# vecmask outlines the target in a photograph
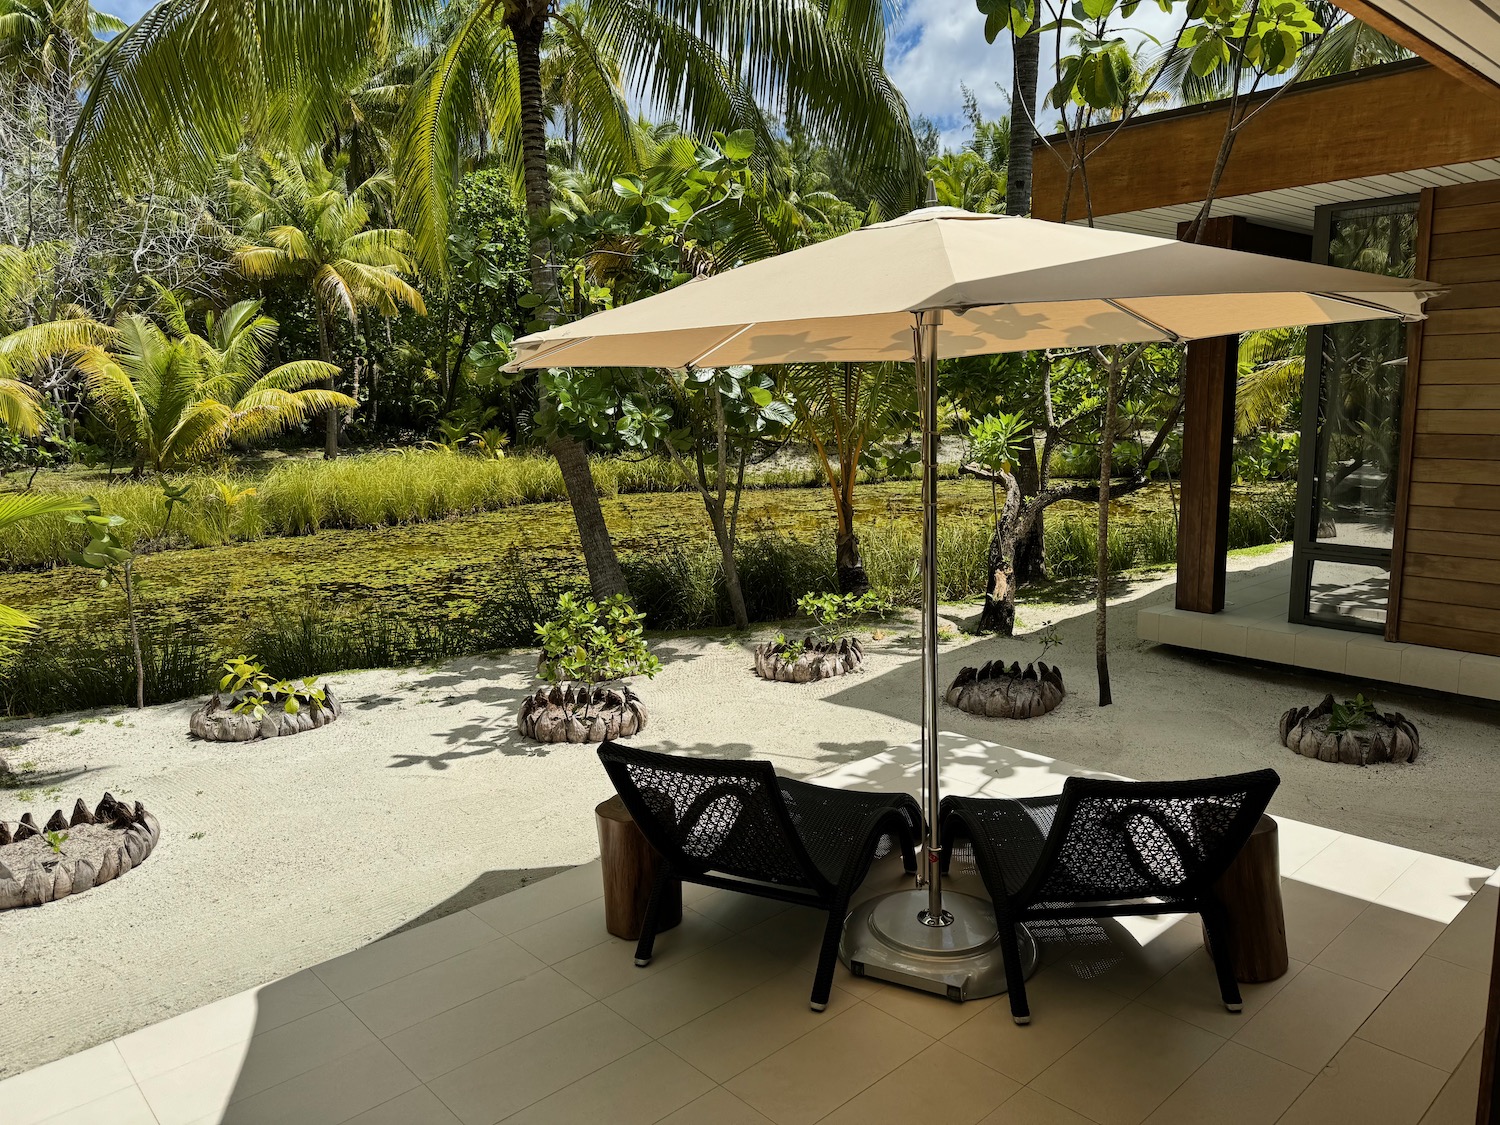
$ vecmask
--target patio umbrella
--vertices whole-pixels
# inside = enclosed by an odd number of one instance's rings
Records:
[[[1387,318],[1420,319],[1425,300],[1440,290],[1426,281],[1379,275],[1122,232],[932,206],[522,338],[510,368],[587,367],[692,367],[801,362],[912,361],[920,393],[922,484],[922,797],[928,826],[917,891],[889,895],[851,917],[844,954],[868,973],[961,998],[1003,991],[994,919],[986,903],[970,896],[943,896],[937,860],[939,810],[936,550],[937,360],[1040,349],[1192,340],[1270,328]]]

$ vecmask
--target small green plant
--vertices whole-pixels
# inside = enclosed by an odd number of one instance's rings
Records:
[[[957,632],[952,626],[944,625],[938,629],[937,637],[940,642],[950,642],[957,638]]]
[[[1350,699],[1334,703],[1328,719],[1327,727],[1328,733],[1337,734],[1352,731],[1364,730],[1376,713],[1373,702],[1365,698],[1362,693]]]
[[[319,686],[316,677],[305,677],[299,681],[273,680],[254,656],[238,655],[222,663],[224,673],[219,682],[220,694],[228,694],[233,712],[249,715],[257,720],[263,718],[269,709],[279,709],[287,714],[297,714],[305,705],[321,705],[326,697],[326,690]]]
[[[616,595],[599,602],[592,599],[580,599],[566,592],[559,596],[553,618],[534,627],[543,645],[538,667],[539,674],[549,682],[576,681],[586,683],[599,683],[639,674],[652,678],[660,669],[660,661],[647,649],[643,629],[644,615],[636,611],[622,595]]]
[[[61,854],[63,845],[69,837],[69,833],[65,831],[48,831],[43,834],[43,838],[54,854]]]
[[[891,606],[887,600],[872,590],[862,594],[809,593],[798,599],[798,610],[812,619],[814,624],[811,634],[816,642],[836,644],[852,633],[848,626],[863,616],[882,616],[890,612]]]
[[[165,538],[169,531],[175,506],[189,504],[189,495],[192,489],[192,481],[179,485],[174,485],[168,481],[162,479],[161,484],[162,498],[165,510],[165,516],[162,529],[162,537]]]
[[[1033,638],[1041,647],[1041,651],[1038,657],[1038,661],[1044,660],[1047,654],[1052,648],[1062,646],[1063,642],[1060,632],[1056,624],[1052,622],[1044,622],[1033,634]]]
[[[119,515],[104,515],[95,510],[70,513],[66,517],[69,522],[83,526],[89,533],[89,542],[81,549],[67,552],[68,560],[75,565],[100,572],[99,587],[103,591],[112,580],[120,586],[125,596],[128,628],[136,672],[136,707],[143,710],[145,703],[145,667],[141,649],[134,583],[134,554],[120,542],[115,533],[126,521]]]
[[[190,839],[196,840],[204,838],[206,834],[204,831],[196,831],[188,835]]]

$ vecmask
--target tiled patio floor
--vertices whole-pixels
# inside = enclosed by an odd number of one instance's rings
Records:
[[[1245,1012],[1233,1016],[1220,1006],[1196,919],[1141,919],[1047,945],[1031,990],[1033,1024],[1016,1028],[1003,998],[958,1004],[851,976],[841,969],[828,1011],[816,1015],[806,1007],[822,915],[728,893],[687,887],[683,925],[661,936],[652,966],[635,969],[630,945],[605,935],[597,864],[586,865],[0,1083],[0,1119],[5,1125],[263,1123],[393,1125],[528,1123],[735,1125],[742,1123],[1098,1123],[1471,1125],[1484,997],[1499,886],[1490,871],[1282,819],[1282,862],[1292,968],[1280,981],[1245,988]],[[954,738],[943,752],[950,791],[1021,795],[1055,791],[1073,769],[1042,757]],[[914,755],[906,747],[841,768],[823,781],[850,786],[897,787],[912,773]],[[886,860],[865,888],[872,894],[900,883],[899,865]]]
[[[1218,615],[1180,610],[1169,604],[1143,608],[1137,616],[1137,634],[1140,640],[1393,684],[1437,690],[1481,699],[1500,700],[1500,657],[1406,643],[1388,642],[1378,635],[1287,621],[1291,563],[1289,559],[1269,566],[1227,574],[1225,607]]]

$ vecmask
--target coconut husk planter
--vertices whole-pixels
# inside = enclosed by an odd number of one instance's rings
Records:
[[[342,708],[331,687],[323,685],[324,703],[304,702],[296,713],[288,713],[283,710],[284,699],[273,697],[262,717],[257,720],[253,715],[234,711],[235,697],[224,699],[218,692],[205,704],[193,711],[189,723],[191,733],[206,740],[226,742],[240,742],[295,734],[325,726],[341,716]]]
[[[39,827],[29,812],[15,826],[0,822],[0,910],[41,904],[86,891],[125,874],[145,861],[160,838],[160,823],[138,801],[130,808],[107,793],[91,813],[80,797],[69,818],[59,808],[45,824]],[[51,832],[68,833],[60,852],[53,850],[44,835]]]
[[[522,702],[518,718],[518,730],[526,737],[542,743],[596,743],[634,735],[647,726],[648,713],[638,695],[627,685],[616,687],[565,681],[556,685],[540,687]]]
[[[1363,766],[1383,762],[1409,763],[1415,761],[1420,751],[1419,734],[1414,724],[1399,712],[1375,713],[1368,716],[1364,728],[1337,732],[1329,730],[1329,722],[1335,702],[1333,695],[1329,694],[1315,706],[1290,709],[1281,717],[1279,731],[1282,744],[1300,755],[1328,762],[1338,762]]]
[[[756,673],[760,678],[779,682],[808,683],[860,670],[863,656],[862,646],[857,639],[848,636],[837,642],[823,642],[809,636],[804,639],[802,648],[789,654],[771,641],[758,644],[754,650],[754,665]]]
[[[1001,660],[988,662],[980,668],[966,667],[961,670],[945,693],[946,702],[970,714],[987,717],[1025,719],[1046,714],[1058,706],[1066,694],[1060,670],[1041,661],[1021,667],[1017,661],[1007,665]]]

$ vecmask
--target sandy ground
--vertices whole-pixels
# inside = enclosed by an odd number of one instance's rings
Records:
[[[82,794],[92,805],[106,789],[157,814],[164,834],[151,860],[119,881],[46,907],[0,913],[0,956],[7,1019],[0,1021],[0,1076],[12,1074],[208,1002],[310,966],[398,929],[495,895],[598,854],[591,809],[610,790],[590,749],[524,744],[512,730],[516,703],[530,685],[533,656],[467,659],[432,668],[331,676],[347,705],[344,718],[327,729],[263,743],[218,746],[188,739],[186,703],[135,712],[106,712],[0,725],[0,751],[13,767],[32,762],[29,803],[17,789],[0,791],[0,817],[13,822],[29,810],[40,820]],[[944,707],[944,727],[1137,778],[1186,777],[1274,765],[1284,778],[1273,812],[1490,867],[1500,861],[1500,711],[1437,697],[1380,692],[1380,703],[1406,711],[1422,728],[1424,755],[1414,766],[1344,767],[1302,759],[1279,747],[1275,727],[1281,710],[1333,690],[1349,695],[1361,685],[1193,656],[1136,642],[1135,611],[1171,598],[1169,583],[1162,579],[1134,583],[1110,618],[1115,706],[1094,707],[1093,615],[1080,609],[1028,616],[1062,618],[1063,648],[1054,653],[1073,693],[1054,714],[1025,724],[973,718]],[[753,678],[745,638],[676,637],[658,641],[664,670],[641,690],[651,709],[651,726],[634,742],[690,755],[768,757],[789,774],[806,776],[915,738],[918,682],[914,628],[906,623],[870,644],[866,673],[811,686],[769,684]],[[964,663],[1035,656],[1032,641],[960,637],[945,646],[944,679]],[[1234,562],[1241,569],[1273,562],[1274,554]],[[949,607],[956,622],[973,616],[974,607]]]

